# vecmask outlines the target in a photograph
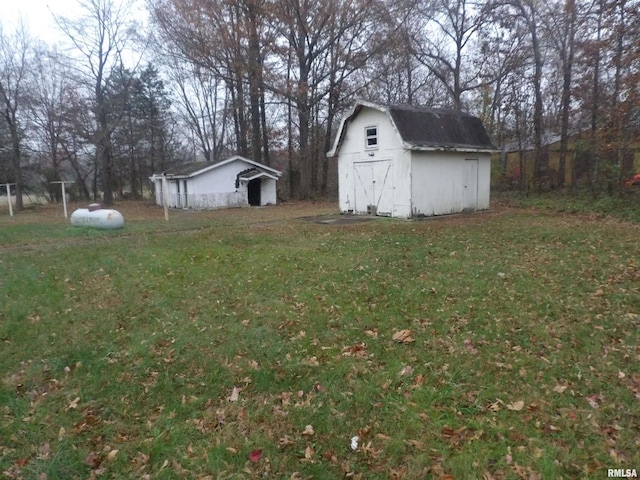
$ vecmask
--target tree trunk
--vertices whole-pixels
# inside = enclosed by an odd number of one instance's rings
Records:
[[[263,152],[263,160],[264,164],[269,166],[271,163],[270,159],[269,144],[269,136],[267,126],[266,111],[266,107],[264,85],[261,80],[260,97],[260,106],[261,124]]]
[[[298,111],[299,135],[299,198],[305,200],[311,198],[311,176],[312,174],[310,162],[309,133],[309,123],[311,114],[309,102],[309,87],[308,83],[310,74],[310,67],[307,62],[306,47],[306,37],[304,29],[302,25],[298,23],[297,28],[295,45],[297,45],[296,53],[298,62],[298,71],[299,79],[297,83],[296,102],[296,107]]]
[[[11,123],[12,157],[12,167],[14,175],[15,188],[16,210],[18,211],[23,210],[23,184],[21,160],[21,153],[19,132],[18,132],[16,123]]]
[[[299,173],[300,177],[299,186],[299,199],[309,199],[311,195],[311,177],[309,139],[309,108],[307,100],[307,94],[303,93],[306,89],[306,82],[302,81],[298,83],[299,95],[297,104],[299,128]]]
[[[256,25],[256,13],[252,2],[247,2],[247,10],[249,34],[248,43],[248,57],[249,55],[248,68],[249,96],[250,102],[251,128],[251,148],[253,159],[259,162],[263,160],[261,153],[262,141],[261,128],[262,124],[261,120],[260,107],[261,103],[262,63],[260,48],[260,41]]]
[[[564,188],[566,180],[566,160],[568,148],[569,124],[569,116],[571,105],[572,71],[573,67],[575,34],[576,8],[574,0],[566,0],[565,14],[568,28],[565,49],[563,53],[563,78],[561,114],[561,134],[557,183],[559,188]]]
[[[603,0],[600,0],[598,8],[597,19],[597,32],[595,56],[593,60],[593,66],[592,89],[591,95],[592,99],[591,103],[590,144],[589,155],[590,159],[588,167],[586,170],[589,181],[589,185],[593,194],[595,191],[595,179],[597,178],[599,170],[599,158],[597,140],[597,131],[599,122],[600,90],[600,70],[601,58],[600,45],[602,34],[602,28]]]

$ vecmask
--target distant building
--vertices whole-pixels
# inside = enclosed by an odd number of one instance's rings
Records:
[[[506,182],[515,185],[519,183],[521,178],[525,185],[534,181],[535,167],[535,151],[533,143],[525,143],[511,142],[504,145],[501,152],[493,155],[493,179],[496,184]],[[584,131],[567,136],[567,148],[565,158],[564,181],[567,186],[592,174],[589,169],[593,171],[592,144],[590,131]],[[561,136],[556,134],[547,134],[542,137],[542,161],[546,167],[545,178],[550,186],[556,186],[560,165],[560,152]],[[633,141],[622,153],[618,149],[617,144],[610,144],[611,150],[610,155],[619,166],[623,176],[628,176],[640,172],[640,149],[637,143]],[[607,155],[605,148],[599,155]]]
[[[150,180],[154,183],[156,204],[163,206],[163,178],[166,177],[167,192],[167,201],[170,208],[210,209],[226,207],[274,205],[277,203],[277,191],[276,184],[282,172],[237,155],[226,160],[215,163],[201,162],[186,164],[152,176]]]
[[[361,100],[356,102],[342,120],[332,150],[326,155],[338,158],[339,198],[340,211],[347,213],[380,215],[404,218],[447,214],[488,209],[490,197],[491,154],[496,151],[480,119],[458,111],[401,105],[384,105]]]

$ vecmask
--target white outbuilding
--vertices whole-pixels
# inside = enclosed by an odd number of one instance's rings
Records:
[[[385,105],[359,100],[351,108],[342,120],[332,149],[326,156],[338,158],[339,208],[344,213],[367,214],[405,218],[441,215],[489,209],[490,187],[491,153],[496,151],[484,126],[479,118],[458,111],[401,105]]]
[[[162,206],[165,193],[168,208],[210,209],[227,207],[275,205],[277,201],[277,181],[283,173],[265,165],[240,156],[235,156],[217,163],[199,162],[182,165],[154,175],[149,179],[154,183],[156,204]],[[167,192],[162,191],[165,184]]]

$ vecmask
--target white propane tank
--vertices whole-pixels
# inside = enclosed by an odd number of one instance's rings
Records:
[[[113,229],[122,228],[124,224],[124,219],[121,213],[113,209],[104,209],[98,204],[91,204],[88,208],[75,210],[70,217],[71,224],[75,226],[85,226],[103,229]]]

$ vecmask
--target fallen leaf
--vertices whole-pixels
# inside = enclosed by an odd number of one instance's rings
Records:
[[[307,446],[305,450],[305,459],[309,459],[310,460],[313,456],[314,452],[312,448],[309,446]]]
[[[407,440],[406,443],[409,446],[419,451],[424,451],[424,443],[418,440]]]
[[[586,399],[589,404],[591,407],[591,408],[595,409],[599,408],[599,405],[597,401],[597,397],[596,395],[592,395],[586,398]]]
[[[76,397],[75,399],[70,402],[66,409],[67,410],[73,409],[77,409],[78,408],[78,404],[80,400],[80,397]]]
[[[93,469],[97,469],[99,467],[102,462],[102,458],[99,454],[95,452],[91,452],[86,458],[85,456],[84,463]]]
[[[441,433],[444,438],[449,441],[456,445],[460,443],[474,433],[466,427],[464,426],[454,429],[446,424],[442,429]]]
[[[303,432],[302,433],[303,436],[312,436],[315,434],[314,429],[312,425],[306,425],[306,426]]]
[[[304,362],[309,366],[316,367],[320,365],[318,360],[316,356],[312,356],[312,357],[305,359]]]
[[[50,458],[51,454],[51,447],[49,443],[48,442],[39,446],[38,451],[38,460],[47,460]]]
[[[228,401],[233,402],[237,402],[239,398],[240,389],[239,388],[234,386],[234,387],[231,394],[228,398]]]
[[[134,458],[131,462],[131,466],[136,470],[144,470],[148,464],[150,460],[150,456],[139,452]]]
[[[285,435],[285,436],[279,439],[278,444],[281,448],[285,448],[295,444],[293,443],[295,443],[289,436]]]
[[[515,411],[520,411],[523,409],[525,402],[521,400],[506,405],[508,410]]]
[[[400,377],[410,375],[412,374],[414,370],[412,366],[411,366],[408,365],[403,367],[399,374]]]
[[[260,461],[262,456],[262,449],[256,449],[252,451],[251,452],[249,456],[250,461],[256,463]]]
[[[111,450],[107,455],[107,459],[110,463],[111,462],[115,461],[115,459],[119,451],[120,450],[115,449],[113,450]]]
[[[463,343],[466,351],[471,354],[474,355],[478,353],[478,351],[475,347],[473,343],[470,339],[465,339]]]
[[[553,391],[561,394],[564,393],[568,386],[558,385],[553,388]]]
[[[368,336],[375,339],[376,338],[378,337],[378,333],[377,330],[365,330],[364,334],[365,333]]]
[[[423,385],[426,379],[425,378],[422,374],[418,374],[415,378],[413,382],[411,387],[412,389],[416,389]]]
[[[405,344],[414,342],[413,333],[412,331],[407,329],[403,329],[393,334],[392,339],[397,342]]]
[[[357,343],[350,346],[347,346],[342,349],[342,356],[349,357],[355,357],[364,358],[368,356],[366,348],[366,343],[360,342],[362,343]]]

